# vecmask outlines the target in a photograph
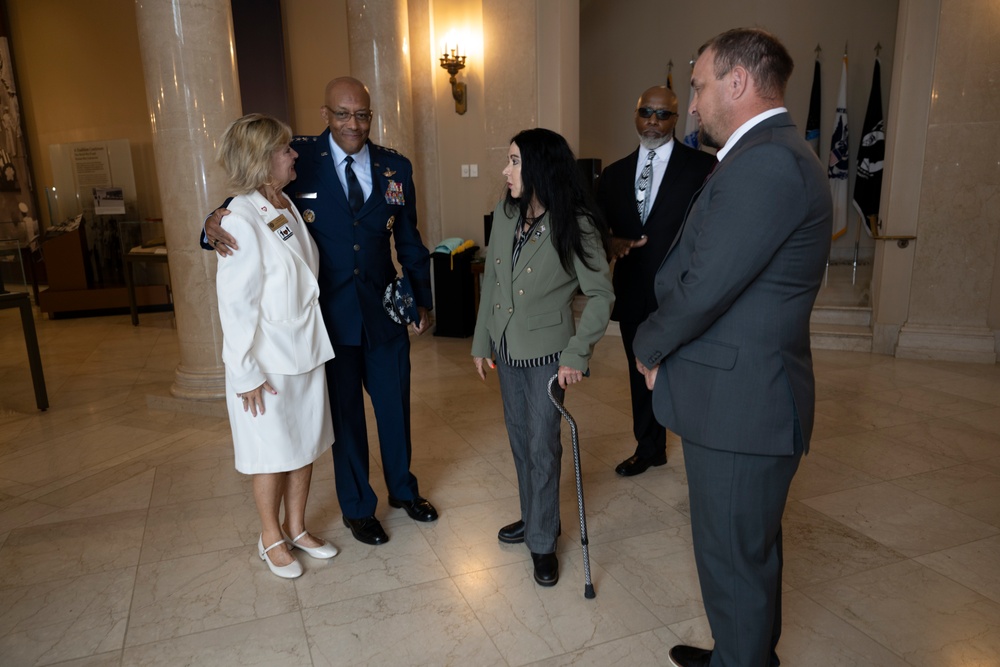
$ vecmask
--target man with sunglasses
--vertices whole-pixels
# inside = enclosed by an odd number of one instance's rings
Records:
[[[713,156],[690,148],[674,140],[673,133],[678,119],[676,95],[666,86],[656,86],[644,91],[638,101],[633,115],[640,146],[628,156],[609,165],[603,172],[598,185],[598,201],[613,233],[612,250],[616,262],[612,273],[616,299],[611,319],[619,322],[629,370],[634,434],[637,444],[634,454],[617,466],[616,471],[621,476],[632,476],[666,463],[666,429],[656,421],[652,407],[652,396],[646,387],[644,378],[635,367],[632,346],[637,328],[657,306],[654,290],[654,276],[677,234],[692,196],[701,186],[715,163]]]
[[[320,136],[295,136],[291,145],[299,155],[295,166],[298,178],[286,187],[320,251],[320,305],[336,356],[325,365],[335,433],[333,449],[337,495],[346,525],[358,541],[376,546],[390,539],[375,516],[377,497],[369,482],[369,452],[363,390],[368,390],[375,413],[382,466],[391,506],[403,508],[412,519],[428,523],[439,516],[431,503],[419,495],[417,481],[411,472],[409,340],[406,325],[390,319],[383,305],[387,287],[397,278],[389,241],[393,239],[397,259],[412,289],[418,317],[410,324],[417,335],[427,330],[432,303],[429,253],[418,232],[412,166],[405,156],[369,141],[372,113],[369,92],[362,82],[346,76],[330,81],[320,113],[328,127]],[[206,221],[206,243],[224,256],[237,249],[233,239],[217,223],[222,214],[218,211]]]

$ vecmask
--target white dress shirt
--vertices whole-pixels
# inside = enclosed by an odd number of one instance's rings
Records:
[[[365,201],[367,201],[373,189],[370,154],[368,145],[366,142],[359,152],[351,156],[354,161],[353,168],[360,184]],[[345,170],[347,166],[345,160],[347,153],[336,144],[331,135],[329,140],[332,158],[335,163],[337,174],[345,194],[348,195],[348,189]]]

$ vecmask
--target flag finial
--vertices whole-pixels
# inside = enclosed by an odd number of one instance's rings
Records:
[[[817,59],[818,58],[820,53],[821,53],[822,49],[819,43],[814,50],[816,54]]]
[[[880,42],[877,42],[877,43],[874,49],[876,57],[878,57],[882,48]]]

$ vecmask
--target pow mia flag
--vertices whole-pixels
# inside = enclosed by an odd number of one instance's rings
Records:
[[[880,83],[880,61],[876,58],[874,66],[873,79],[862,131],[862,138],[858,153],[853,199],[853,205],[865,223],[863,227],[870,236],[878,233],[878,220],[885,148],[885,136]]]

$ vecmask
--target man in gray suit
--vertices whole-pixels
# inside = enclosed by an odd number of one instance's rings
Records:
[[[808,445],[813,427],[815,393],[809,336],[809,318],[821,282],[832,234],[832,205],[825,171],[783,107],[784,91],[794,63],[778,39],[759,29],[734,29],[717,36],[703,46],[693,71],[691,111],[699,118],[701,143],[719,149],[717,166],[695,197],[678,240],[655,275],[658,309],[639,327],[633,345],[637,365],[652,392],[656,418],[682,438],[689,488],[693,543],[704,603],[715,642],[713,651],[680,645],[669,650],[670,664],[686,667],[757,667],[779,665],[775,650],[781,630],[781,519],[791,480]]]

